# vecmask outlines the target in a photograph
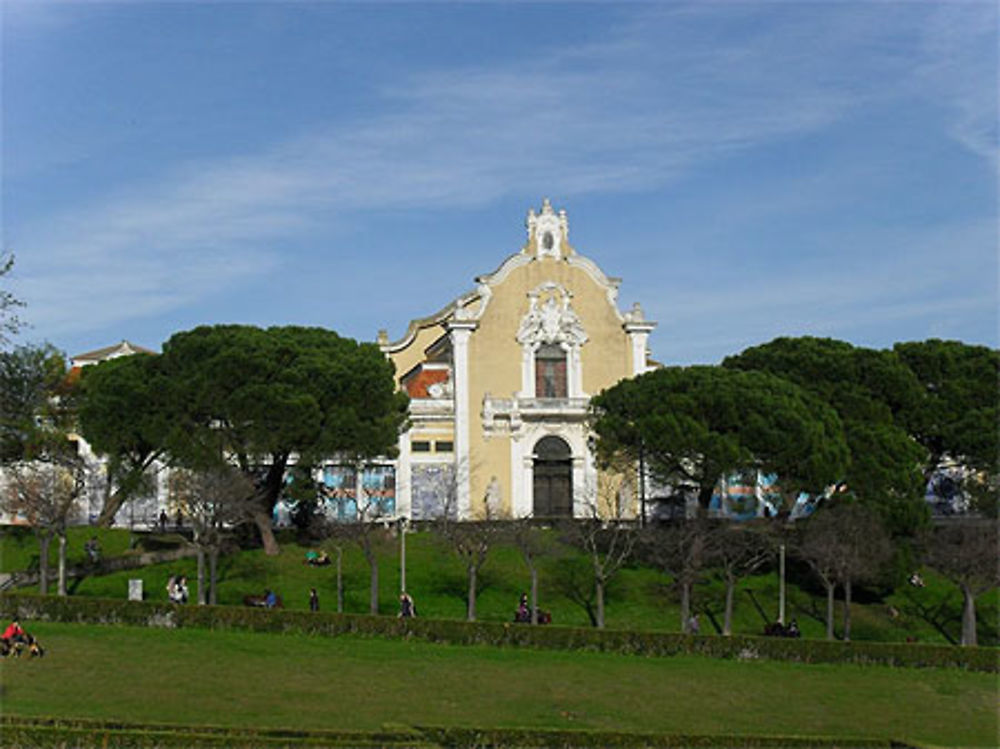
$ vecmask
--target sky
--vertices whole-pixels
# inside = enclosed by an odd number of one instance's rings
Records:
[[[571,244],[621,282],[620,309],[638,301],[658,326],[650,341],[653,357],[666,364],[711,363],[777,336],[822,335],[874,347],[934,337],[998,346],[998,5],[991,2],[668,2],[616,3],[64,2],[2,0],[2,248],[15,254],[15,268],[1,283],[26,303],[19,342],[49,342],[72,355],[126,340],[157,350],[172,333],[202,324],[311,325],[370,341],[384,327],[392,340],[402,336],[410,319],[434,313],[523,246],[525,214],[545,197],[568,212]]]

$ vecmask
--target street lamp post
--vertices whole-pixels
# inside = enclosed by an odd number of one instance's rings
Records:
[[[400,517],[398,521],[399,525],[400,545],[400,577],[401,593],[406,593],[406,541],[405,543],[407,520],[405,517]]]
[[[785,583],[785,543],[779,545],[779,573],[780,577],[779,588],[779,612],[778,621],[783,627],[785,623],[786,598]]]

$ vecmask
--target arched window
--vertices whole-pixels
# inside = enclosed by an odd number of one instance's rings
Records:
[[[535,397],[540,398],[564,398],[568,397],[566,352],[560,345],[548,344],[540,347],[535,353]]]

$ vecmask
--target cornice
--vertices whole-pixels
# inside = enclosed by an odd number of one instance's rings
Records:
[[[464,307],[477,299],[478,295],[476,291],[470,291],[452,301],[437,312],[428,316],[411,320],[405,333],[401,338],[393,342],[386,340],[380,340],[379,345],[382,351],[387,354],[395,353],[404,349],[410,345],[416,337],[420,330],[442,323],[454,316],[457,309]]]

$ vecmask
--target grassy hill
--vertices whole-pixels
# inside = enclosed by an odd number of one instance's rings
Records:
[[[905,586],[881,600],[861,590],[852,609],[854,639],[861,640],[948,642],[940,630],[957,635],[961,598],[950,584],[927,571],[927,588],[915,589]],[[287,608],[307,609],[309,587],[318,588],[322,610],[336,610],[335,566],[314,568],[304,564],[306,548],[285,535],[280,556],[268,557],[259,550],[241,551],[224,557],[220,563],[220,604],[240,605],[244,596],[271,588],[282,594]],[[407,535],[407,587],[416,600],[420,616],[464,619],[467,583],[462,562],[429,531]],[[623,570],[608,590],[607,626],[612,628],[673,631],[679,630],[679,607],[668,577],[648,567],[634,566]],[[479,580],[478,619],[504,621],[511,620],[519,595],[531,585],[528,571],[515,548],[504,545],[493,550]],[[169,575],[188,574],[193,596],[196,564],[194,558],[110,574],[86,577],[70,582],[71,595],[125,598],[129,579],[142,578],[147,598],[166,600],[165,586]],[[560,558],[551,557],[542,562],[540,602],[560,625],[587,626],[591,623],[584,609],[572,601],[559,581],[566,567],[587,563],[581,556],[567,552]],[[777,616],[778,578],[772,569],[741,582],[736,601],[734,632],[759,635],[765,622],[752,601],[756,600],[770,618]],[[824,637],[824,601],[807,576],[793,577],[788,589],[788,616],[797,618],[805,637]],[[346,612],[368,613],[369,569],[356,545],[342,544]],[[5,528],[0,546],[0,570],[9,571],[37,566],[37,542],[30,530]],[[400,577],[397,539],[387,535],[380,549],[380,613],[395,615]],[[93,534],[98,535],[105,556],[129,554],[130,535],[127,531],[74,528],[71,533],[68,550],[71,562],[84,560],[83,543]],[[985,594],[979,601],[981,645],[997,644],[997,590]],[[697,590],[695,603],[714,612],[721,623],[723,585],[710,577]],[[182,538],[171,534],[144,536],[137,543],[144,548],[168,548],[182,543]],[[702,631],[713,632],[710,617],[702,616]],[[336,549],[327,541],[325,547],[335,559]]]
[[[49,649],[45,659],[8,661],[0,675],[6,715],[101,719],[138,723],[375,731],[390,726],[443,726],[618,730],[711,735],[834,736],[850,747],[852,737],[890,738],[943,746],[992,746],[996,740],[996,675],[955,670],[723,660],[692,656],[650,658],[602,653],[534,651],[341,636],[334,638],[191,629],[168,630],[38,622],[30,626]]]

